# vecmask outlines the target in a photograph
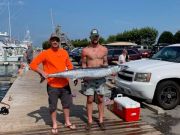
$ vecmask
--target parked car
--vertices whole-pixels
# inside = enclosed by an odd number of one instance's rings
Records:
[[[77,64],[81,64],[81,53],[83,48],[78,48],[77,50],[73,51],[71,56],[73,59],[74,60],[77,62],[79,63]]]
[[[142,58],[150,58],[152,55],[152,51],[149,49],[139,49],[139,51],[141,54]]]
[[[152,47],[152,52],[151,50],[152,53],[150,54],[154,55],[155,54],[163,48],[169,45],[170,44],[164,43],[160,43],[158,44],[157,44]]]
[[[128,67],[127,69],[119,72],[117,77],[115,79],[115,84],[117,88],[118,91],[125,94],[143,99],[149,103],[152,103],[157,105],[165,109],[172,109],[179,105],[180,101],[180,44],[175,44],[173,45],[167,46],[162,49],[154,55],[153,56],[153,57],[149,59],[145,59],[134,61],[127,62],[126,64]]]
[[[73,49],[69,52],[69,56],[72,57],[73,57],[73,55],[78,53],[79,49],[82,49],[82,47],[77,47]]]
[[[139,50],[144,50],[145,49],[146,50],[150,48],[146,45],[138,45],[136,46],[132,46],[135,48]]]
[[[123,49],[114,48],[112,49],[108,49],[108,57],[107,55],[108,62],[110,65],[115,63],[113,63],[114,61],[117,62],[119,58],[119,57],[122,53],[122,51]],[[129,60],[136,60],[141,59],[141,55],[137,50],[131,49],[127,49],[129,58]]]

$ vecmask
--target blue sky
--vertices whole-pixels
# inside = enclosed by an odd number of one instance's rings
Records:
[[[63,32],[71,39],[79,39],[88,38],[91,29],[96,28],[98,29],[102,37],[106,38],[110,35],[114,35],[122,32],[126,30],[130,30],[134,28],[140,28],[148,26],[157,29],[160,35],[162,31],[169,31],[173,33],[173,34],[179,30],[180,30],[180,0],[9,0],[10,6],[11,20],[12,36],[20,40],[24,38],[25,33],[28,28],[31,33],[31,37],[35,46],[40,46],[44,40],[47,40],[52,32],[51,13],[52,8],[52,13],[54,25],[60,25]],[[8,0],[0,0],[0,32],[8,31],[8,10],[7,6]]]

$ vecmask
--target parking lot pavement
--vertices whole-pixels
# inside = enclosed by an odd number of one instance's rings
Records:
[[[178,106],[174,109],[170,110],[166,110],[164,114],[159,114],[159,115],[150,110],[146,108],[141,108],[141,119],[146,122],[147,122],[152,125],[157,129],[166,135],[179,135],[180,133],[180,115],[179,110],[180,112],[180,106]]]

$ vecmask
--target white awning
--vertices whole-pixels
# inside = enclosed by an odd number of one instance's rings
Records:
[[[104,45],[111,46],[137,46],[137,44],[136,43],[128,42],[112,42],[114,43],[109,43]]]

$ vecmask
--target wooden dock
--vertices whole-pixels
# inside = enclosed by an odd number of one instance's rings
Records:
[[[47,135],[51,134],[51,121],[48,109],[48,105],[46,89],[46,82],[39,84],[40,79],[37,73],[30,70],[16,79],[8,92],[3,100],[3,102],[9,103],[11,107],[8,115],[0,115],[0,135]],[[82,88],[80,83],[76,87],[71,84],[71,88],[73,93],[77,97],[73,97],[73,101],[74,105],[71,109],[71,119],[72,123],[76,124],[78,130],[70,130],[64,127],[64,121],[60,101],[58,107],[58,112],[57,116],[58,122],[59,134],[82,135],[90,134],[92,135],[96,134],[101,135],[110,134],[114,135],[118,134],[125,135],[157,135],[162,134],[151,126],[141,120],[133,122],[126,122],[121,119],[110,111],[105,107],[105,121],[106,129],[105,131],[101,131],[98,126],[97,122],[98,114],[97,107],[94,102],[93,120],[94,119],[92,130],[88,132],[84,128],[86,124],[87,120],[86,113],[86,97],[78,91]]]

